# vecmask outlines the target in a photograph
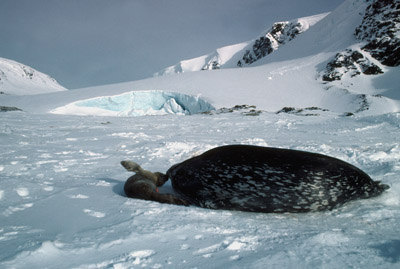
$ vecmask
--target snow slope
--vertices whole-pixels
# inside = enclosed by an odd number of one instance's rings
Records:
[[[204,70],[211,70],[215,69],[239,67],[251,64],[273,52],[302,33],[306,31],[312,26],[329,14],[330,13],[325,13],[317,15],[301,18],[294,20],[274,23],[272,27],[255,39],[253,40],[220,48],[210,54],[187,60],[182,61],[175,65],[166,68],[154,74],[156,76],[168,75]]]
[[[63,91],[68,90],[58,84],[56,80],[43,73],[40,72],[30,67],[14,61],[8,59],[0,58],[0,94],[23,95],[30,95],[54,92]]]

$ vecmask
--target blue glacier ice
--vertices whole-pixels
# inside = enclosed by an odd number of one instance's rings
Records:
[[[102,110],[102,112],[109,111],[109,115],[130,116],[159,115],[171,114],[188,115],[214,110],[214,108],[211,104],[199,97],[179,93],[159,91],[134,91],[112,96],[105,96],[79,101],[72,104],[76,107],[85,108],[86,114],[96,114],[96,111]],[[90,108],[95,108],[95,110],[91,110]]]

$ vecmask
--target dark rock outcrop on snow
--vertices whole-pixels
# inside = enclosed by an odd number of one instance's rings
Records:
[[[329,111],[329,110],[316,107],[308,107],[303,109],[299,108],[291,107],[283,107],[282,109],[276,112],[276,114],[279,114],[284,113],[297,115],[304,116],[320,116],[320,113],[315,113],[318,112],[318,111],[323,112]]]
[[[337,53],[335,57],[327,65],[322,78],[323,81],[329,82],[342,79],[343,75],[348,73],[352,77],[362,74],[369,75],[383,74],[383,70],[376,63],[388,66],[396,66],[400,65],[400,0],[366,0],[369,4],[366,10],[361,24],[355,30],[354,35],[359,41],[367,43],[362,45],[360,50],[347,49],[343,52]],[[375,58],[375,64],[373,61]]]
[[[219,61],[217,60],[213,60],[209,62],[201,69],[204,70],[211,70],[220,69],[221,65]]]
[[[245,116],[256,116],[260,115],[263,111],[261,110],[257,110],[255,105],[249,105],[243,104],[245,105],[235,105],[234,107],[228,108],[223,107],[217,110],[204,112],[201,114],[207,114],[209,115],[220,114],[230,113],[241,112],[239,113]]]
[[[374,1],[368,1],[372,3],[367,8],[361,25],[356,28],[355,35],[358,40],[368,42],[362,49],[369,52],[372,56],[383,64],[389,66],[396,66],[400,65],[400,0],[376,0]]]
[[[352,77],[359,75],[362,73],[366,75],[374,75],[383,73],[382,69],[378,66],[372,62],[372,60],[364,56],[360,51],[348,49],[343,52],[337,53],[333,60],[332,60],[327,64],[325,72],[322,77],[323,81],[331,82],[330,81],[340,80],[344,74],[348,73]]]
[[[237,66],[239,67],[251,64],[260,59],[270,54],[280,46],[293,39],[305,30],[301,22],[296,21],[294,22],[279,22],[274,24],[271,29],[267,33],[256,40],[253,45],[251,50],[247,50],[241,60],[238,61]]]
[[[0,106],[0,112],[4,112],[17,111],[22,111],[22,110],[16,107]]]

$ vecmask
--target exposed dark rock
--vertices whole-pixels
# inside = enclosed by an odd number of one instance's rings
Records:
[[[360,52],[356,50],[348,49],[343,52],[337,53],[333,60],[327,64],[325,72],[322,77],[322,81],[332,82],[330,81],[340,80],[344,74],[348,73],[352,77],[359,75],[362,73],[366,75],[374,75],[383,73],[382,69],[378,66],[372,62],[372,60],[365,56]]]
[[[396,66],[400,65],[400,0],[376,0],[374,1],[370,1],[371,3],[367,8],[361,25],[356,28],[355,35],[358,40],[368,42],[362,49],[369,52],[371,56],[378,60],[383,64],[389,66]]]
[[[293,107],[283,107],[282,109],[277,112],[276,113],[276,114],[285,113],[294,113],[299,112],[299,110]]]
[[[245,116],[258,116],[263,112],[260,110],[251,109],[251,110],[240,113]]]
[[[241,60],[238,61],[237,66],[241,67],[245,64],[249,65],[273,52],[279,46],[284,44],[288,41],[292,40],[299,34],[303,32],[302,24],[299,22],[278,22],[273,25],[271,29],[267,33],[256,40],[253,45],[251,50],[246,50]]]
[[[285,113],[289,114],[293,114],[303,116],[318,116],[321,114],[317,113],[310,113],[307,111],[329,111],[329,110],[316,107],[308,107],[303,109],[299,108],[291,107],[283,107],[282,109],[275,113],[278,114]]]
[[[22,111],[22,110],[16,107],[0,106],[0,112],[4,112],[17,111]]]
[[[212,60],[203,67],[202,70],[211,70],[220,69],[220,63],[216,60]]]
[[[263,112],[260,110],[256,110],[256,106],[252,105],[248,105],[244,104],[246,105],[235,105],[235,106],[230,108],[226,108],[224,107],[214,111],[209,111],[201,113],[204,114],[209,114],[207,115],[219,114],[230,113],[239,112],[243,115],[248,116],[257,116],[261,114]]]
[[[370,105],[367,99],[367,96],[364,94],[360,94],[358,97],[358,101],[360,105],[360,108],[355,111],[356,113],[364,111],[369,110],[369,107]]]
[[[34,75],[34,70],[31,69],[25,66],[23,66],[23,70],[25,75],[27,78],[32,79]]]

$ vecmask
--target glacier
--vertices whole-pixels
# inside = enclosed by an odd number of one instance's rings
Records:
[[[56,114],[83,115],[121,116],[134,116],[132,117],[151,115],[165,115],[169,114],[184,115],[190,115],[213,110],[216,110],[211,104],[198,96],[195,96],[172,92],[158,91],[133,91],[111,96],[102,96],[74,102],[52,110],[51,113]]]

